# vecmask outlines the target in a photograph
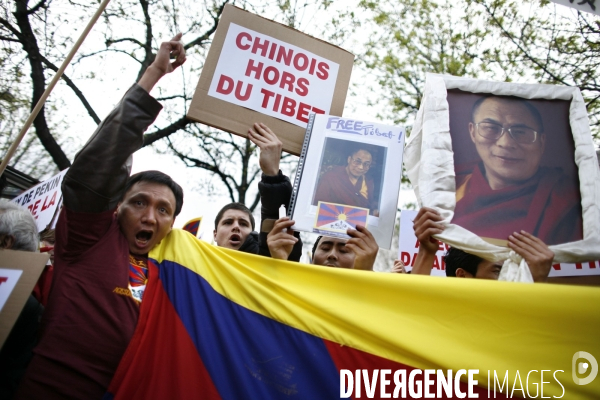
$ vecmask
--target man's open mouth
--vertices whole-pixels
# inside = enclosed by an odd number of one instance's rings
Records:
[[[241,236],[237,234],[232,234],[229,239],[229,241],[232,245],[236,245],[241,243]]]
[[[141,245],[145,245],[149,242],[153,235],[153,231],[143,230],[137,233],[135,237],[137,242]]]

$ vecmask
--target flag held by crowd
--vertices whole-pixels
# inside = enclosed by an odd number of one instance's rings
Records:
[[[499,399],[506,395],[508,387],[519,397],[525,387],[543,383],[544,395],[575,399],[591,398],[600,391],[600,378],[587,385],[576,384],[572,375],[572,356],[581,351],[600,355],[597,333],[600,317],[596,310],[600,292],[594,288],[446,279],[337,269],[275,260],[220,248],[202,242],[180,230],[173,230],[150,254],[148,284],[141,307],[137,329],[106,396],[110,399],[155,398],[253,399],[338,399],[348,388],[340,387],[340,378],[354,377],[355,386],[361,386],[363,399],[370,391],[379,399],[382,380],[374,380],[374,371],[390,370],[386,392],[391,395],[395,387],[392,377],[395,371],[406,370],[406,376],[414,370],[478,370],[474,393],[485,399],[496,376],[504,385],[504,392],[493,386]],[[459,388],[464,394],[468,391],[465,373]],[[551,371],[540,377],[539,370]]]

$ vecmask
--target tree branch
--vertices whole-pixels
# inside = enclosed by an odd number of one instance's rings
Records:
[[[20,40],[16,39],[8,38],[10,37],[0,36],[0,40],[12,42],[20,43]]]
[[[260,192],[258,192],[255,196],[255,197],[250,207],[247,207],[251,210],[250,211],[254,212],[260,200]]]
[[[45,6],[45,1],[47,0],[41,0],[39,3],[32,8],[27,11],[27,15],[29,15],[33,14],[39,10],[40,8]]]
[[[4,26],[22,41],[23,40],[23,36],[19,30],[13,26],[12,25],[10,22],[1,17],[0,18],[0,24],[4,25]]]
[[[145,42],[139,44],[144,50],[145,55],[144,59],[141,63],[140,69],[136,81],[138,81],[146,70],[154,60],[156,56],[152,51],[152,42],[153,38],[152,25],[149,10],[149,2],[146,0],[139,0],[140,5],[141,5],[144,17],[144,23],[146,27],[146,33]]]
[[[183,95],[171,95],[173,96],[157,97],[156,100],[158,101],[173,100],[171,99],[181,98],[185,100],[189,100],[189,98],[187,96]]]
[[[112,40],[113,39],[108,39],[105,41],[105,45],[108,47],[114,44],[127,41],[130,42],[134,43],[140,46],[141,47],[145,47],[139,40],[132,38],[120,38],[122,39],[118,39]]]
[[[27,7],[27,0],[16,0],[16,10],[14,14],[22,36],[21,42],[30,62],[33,91],[31,107],[33,109],[45,90],[45,79],[41,56],[35,35],[31,26],[29,19]],[[34,121],[35,130],[38,137],[60,170],[62,170],[72,165],[66,155],[51,133],[45,117],[45,107],[43,107]]]
[[[83,59],[87,58],[92,57],[99,54],[109,52],[122,53],[128,56],[137,62],[141,64],[143,62],[139,60],[132,54],[123,50],[117,49],[104,49],[102,50],[101,50],[80,56],[73,64],[77,64],[81,62]]]
[[[164,128],[151,133],[145,134],[143,138],[143,143],[142,147],[148,146],[156,141],[169,136],[170,135],[181,129],[184,129],[187,125],[191,123],[192,121],[188,119],[185,116],[168,126]]]
[[[96,124],[100,124],[101,121],[81,91],[67,75],[63,73],[61,79],[63,79],[67,85],[72,89],[75,94],[79,99],[87,111],[90,116]],[[57,67],[47,59],[44,56],[40,55],[43,62],[46,66],[56,72],[58,71],[58,67]]]
[[[546,65],[543,65],[532,56],[516,39],[509,31],[505,29],[504,25],[499,21],[494,12],[490,9],[488,5],[484,4],[484,7],[492,19],[494,23],[501,31],[517,48],[525,57],[535,65],[542,70],[555,81],[560,83],[566,86],[574,86],[569,84],[563,79],[559,77],[549,70]]]
[[[217,10],[216,14],[212,16],[213,20],[213,25],[202,35],[185,45],[184,47],[186,50],[197,45],[201,45],[208,40],[211,35],[216,31],[220,18],[225,6],[229,2],[225,0]]]
[[[167,138],[169,145],[170,149],[174,152],[176,156],[186,163],[186,165],[190,166],[186,161],[187,161],[193,164],[191,166],[199,168],[204,169],[213,173],[217,175],[225,185],[229,193],[230,198],[234,200],[235,198],[233,189],[227,180],[230,179],[235,182],[231,176],[222,172],[218,167],[218,166],[210,164],[200,160],[183,154],[176,150],[171,141]]]

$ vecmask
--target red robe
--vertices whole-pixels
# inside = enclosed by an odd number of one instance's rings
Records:
[[[483,165],[480,164],[463,174],[457,172],[457,201],[454,217],[451,222],[465,228],[482,237],[507,240],[509,235],[516,231],[524,230],[539,238],[547,244],[551,245],[575,241],[583,239],[581,198],[578,184],[568,179],[560,169],[540,168],[536,174],[526,182],[497,190],[492,190],[483,174]]]
[[[368,199],[360,193],[365,177],[361,176],[354,185],[351,183],[345,166],[337,166],[325,173],[320,179],[313,200],[313,205],[317,205],[319,201],[328,202],[350,206],[368,208],[370,215],[378,209],[378,202],[375,198],[373,179],[366,178],[366,182],[368,193]]]

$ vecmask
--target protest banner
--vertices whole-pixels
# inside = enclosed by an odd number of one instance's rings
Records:
[[[348,238],[346,232],[348,228],[354,228],[358,224],[367,227],[380,247],[389,249],[394,227],[402,168],[401,169],[405,135],[404,127],[320,114],[311,114],[296,176],[289,211],[290,216],[295,222],[293,229],[317,233],[321,235]]]
[[[9,334],[34,286],[42,272],[46,263],[49,258],[49,254],[44,254],[29,252],[0,249],[0,349]]]
[[[557,263],[579,263],[600,260],[600,172],[592,139],[584,100],[578,88],[550,85],[497,82],[431,74],[427,74],[423,101],[413,126],[413,132],[405,150],[406,171],[414,187],[419,205],[438,209],[447,227],[438,238],[448,244],[494,262],[505,260],[507,271],[524,265],[519,258],[510,258],[511,251],[504,243],[513,231],[525,230],[549,244]],[[457,156],[468,142],[479,159]],[[506,110],[492,115],[495,108]],[[510,115],[519,117],[511,121]],[[494,186],[502,182],[503,188]]]
[[[12,201],[28,209],[35,218],[37,227],[40,232],[47,228],[53,228],[56,222],[58,212],[62,203],[61,183],[68,169],[66,169],[51,178],[31,188],[14,199]]]
[[[341,116],[349,83],[354,56],[347,51],[283,25],[226,4],[187,115],[191,119],[245,137],[250,126],[255,122],[264,122],[279,136],[285,151],[299,156],[310,112]]]
[[[404,263],[407,271],[412,271],[419,248],[419,242],[414,233],[413,226],[413,222],[418,212],[417,210],[402,210],[400,217],[398,258]],[[558,263],[553,265],[549,275],[549,282],[554,282],[552,278],[567,277],[586,277],[595,275],[600,276],[600,261],[589,261],[591,262],[567,263]],[[450,246],[440,241],[439,249],[436,254],[436,258],[431,273],[432,276],[437,276],[446,277],[445,268],[445,263],[443,257]],[[593,284],[595,280],[584,279],[573,283],[589,284]],[[556,282],[563,282],[557,279]]]

